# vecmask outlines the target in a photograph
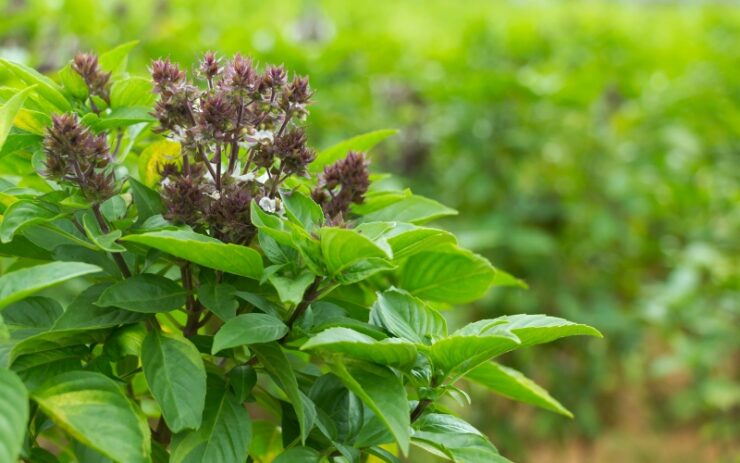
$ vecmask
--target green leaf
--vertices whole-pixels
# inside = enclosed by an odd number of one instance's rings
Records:
[[[276,274],[270,275],[268,279],[273,286],[277,291],[281,302],[285,303],[296,304],[300,303],[306,290],[312,283],[315,279],[315,274],[305,271],[295,277],[278,275]]]
[[[466,378],[478,383],[505,397],[547,409],[566,416],[572,418],[572,413],[565,408],[544,389],[518,371],[494,362],[486,362],[466,374]]]
[[[423,416],[414,425],[415,430],[412,440],[414,444],[434,454],[442,456],[459,463],[512,463],[507,459],[501,456],[498,451],[482,433],[466,422],[451,415],[431,413]]]
[[[120,230],[114,230],[108,233],[103,233],[98,223],[94,217],[92,212],[88,212],[83,215],[82,225],[87,237],[102,250],[113,253],[119,253],[127,250],[123,247],[115,242],[121,237],[122,233]]]
[[[114,284],[102,293],[96,304],[102,307],[109,306],[119,307],[131,311],[143,313],[150,313],[167,312],[182,307],[186,301],[186,291],[172,280],[155,274],[140,274]]]
[[[3,147],[13,125],[13,122],[17,114],[22,107],[29,92],[35,88],[33,87],[27,87],[17,93],[7,101],[0,107],[0,150]]]
[[[141,224],[147,219],[157,214],[161,214],[164,210],[160,195],[155,191],[135,179],[129,177],[128,182],[131,188],[133,199],[137,212],[137,223]]]
[[[442,230],[431,228],[416,227],[410,224],[400,224],[389,233],[384,236],[391,247],[395,261],[426,250],[432,250],[446,243],[456,244],[456,240],[455,236],[448,232]]]
[[[151,109],[147,107],[120,107],[114,109],[100,117],[97,121],[91,122],[90,126],[98,132],[111,129],[127,127],[138,123],[147,122],[153,122],[157,120],[150,114]]]
[[[0,367],[0,431],[0,462],[13,462],[17,461],[23,444],[29,416],[28,393],[23,383],[17,375],[11,371]]]
[[[289,361],[279,344],[273,343],[253,345],[250,348],[257,356],[260,362],[282,390],[284,391],[289,401],[293,406],[299,423],[301,438],[301,442],[305,442],[313,426],[316,415],[316,409],[307,397],[304,401],[303,395],[299,388],[295,374]]]
[[[196,429],[200,427],[205,403],[206,391],[206,373],[203,361],[197,348],[188,339],[154,330],[147,335],[142,345],[141,357],[143,372],[152,394],[162,410],[162,414],[169,428],[176,433],[188,429]]]
[[[319,231],[321,243],[321,250],[327,267],[332,276],[338,275],[345,271],[352,265],[363,259],[373,258],[384,259],[389,259],[385,251],[363,235],[354,230],[338,228],[323,228]]]
[[[235,317],[239,304],[236,298],[236,291],[233,286],[226,284],[215,284],[208,283],[199,285],[198,292],[198,299],[206,308],[214,313],[223,321],[227,321]]]
[[[110,284],[105,283],[92,286],[81,293],[69,304],[63,314],[55,322],[52,329],[57,330],[96,329],[107,328],[134,323],[144,319],[145,315],[113,307],[99,306],[95,304],[106,289],[110,287]]]
[[[397,269],[395,265],[384,258],[371,257],[358,260],[348,266],[339,274],[335,276],[338,282],[345,285],[352,284],[366,279],[372,275],[379,272]]]
[[[401,290],[393,288],[377,294],[377,299],[372,308],[371,319],[375,324],[383,327],[395,336],[419,344],[430,344],[432,340],[443,337],[447,335],[447,328],[445,319],[440,313],[428,306],[418,299]]]
[[[141,234],[124,236],[122,241],[139,243],[203,266],[254,279],[260,279],[263,269],[262,257],[257,251],[251,248],[234,244],[227,244],[213,238],[193,232],[181,230],[164,230]]]
[[[466,303],[482,297],[491,285],[495,270],[487,260],[469,251],[452,246],[447,246],[434,251],[426,251],[410,256],[402,265],[399,272],[399,285],[413,295],[423,299],[451,303]]]
[[[99,267],[93,265],[77,262],[54,262],[21,269],[1,276],[0,277],[0,310],[12,303],[43,289],[80,276],[101,271]]]
[[[101,68],[115,75],[125,72],[127,67],[128,57],[131,51],[139,42],[138,40],[133,40],[120,45],[106,52],[101,54],[99,60]]]
[[[309,392],[309,396],[316,406],[318,411],[323,412],[334,424],[335,432],[330,438],[335,441],[345,443],[351,442],[363,426],[364,416],[364,407],[359,398],[346,387],[336,375],[327,372],[315,380]]]
[[[71,110],[71,105],[62,93],[60,86],[56,84],[53,80],[41,74],[35,70],[22,64],[12,62],[0,59],[0,64],[29,86],[36,86],[35,90],[37,94],[50,103],[58,110],[62,112]]]
[[[408,454],[411,430],[410,425],[410,413],[406,391],[400,378],[386,367],[371,364],[355,363],[346,365],[342,363],[333,363],[332,370],[352,392],[356,394],[377,416],[392,434],[404,455]]]
[[[82,101],[83,101],[89,96],[89,90],[84,80],[72,67],[71,63],[68,63],[58,74],[59,79],[65,90],[74,97]]]
[[[457,211],[431,199],[416,195],[411,195],[390,204],[384,207],[362,215],[361,222],[378,222],[389,221],[406,222],[414,224],[421,224],[444,217],[457,215]],[[360,213],[360,209],[353,209],[355,212]]]
[[[316,450],[312,448],[299,446],[290,448],[284,451],[273,460],[273,463],[321,463],[322,455]]]
[[[125,78],[112,83],[110,96],[111,108],[126,107],[148,107],[152,105],[155,100],[152,83],[149,79],[138,77]]]
[[[27,200],[18,200],[9,206],[6,210],[2,221],[0,224],[0,242],[7,243],[13,239],[14,235],[32,225],[37,224],[51,222],[57,219],[63,215],[58,207],[52,204],[37,201]]]
[[[320,206],[309,197],[298,191],[286,192],[282,190],[281,195],[286,211],[288,218],[298,225],[302,225],[309,232],[323,225],[325,221],[325,217],[323,211]]]
[[[388,129],[384,129],[371,132],[360,135],[341,142],[322,151],[318,154],[315,161],[309,165],[309,170],[314,173],[319,172],[325,167],[345,157],[349,151],[357,151],[366,152],[385,139],[392,135],[396,134],[398,130]]]
[[[33,334],[51,329],[56,321],[64,312],[60,303],[50,298],[36,296],[32,296],[7,306],[1,314],[5,323],[13,331],[23,331],[23,338],[28,334]]]
[[[575,323],[561,318],[541,315],[518,314],[520,315],[505,316],[490,320],[488,322],[496,322],[485,331],[485,335],[504,335],[508,333],[514,333],[521,341],[521,348],[537,344],[548,343],[563,337],[582,335],[592,336],[602,338],[602,334],[596,329],[588,325]],[[483,319],[482,323],[487,321]]]
[[[404,366],[414,362],[417,356],[417,351],[415,345],[402,339],[390,338],[379,341],[362,333],[343,327],[335,327],[323,331],[312,337],[301,346],[301,350],[318,350],[344,354],[354,358],[383,365]]]
[[[197,430],[183,433],[175,436],[172,442],[171,463],[203,463],[207,462],[240,463],[246,461],[249,447],[252,437],[252,422],[244,406],[228,391],[224,382],[215,376],[209,376],[208,379],[205,410],[201,427]]]
[[[432,346],[430,357],[435,367],[455,377],[496,356],[514,349],[520,346],[520,341],[516,336],[510,333],[503,333],[499,335],[470,335],[456,334],[436,341]]]
[[[150,449],[150,431],[145,418],[138,408],[126,397],[118,384],[113,380],[99,373],[83,371],[72,371],[53,377],[38,390],[32,393],[32,397],[43,411],[47,415],[59,426],[77,440],[117,462],[124,463],[145,463],[149,461]]]
[[[225,349],[239,346],[266,343],[280,339],[288,333],[289,329],[282,321],[270,315],[258,313],[249,313],[240,315],[226,322],[215,335],[213,343],[212,353],[215,354]]]

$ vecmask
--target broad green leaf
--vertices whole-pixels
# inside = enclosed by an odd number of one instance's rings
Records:
[[[371,318],[378,325],[383,327],[391,333],[400,338],[419,344],[430,344],[432,340],[446,336],[447,332],[446,322],[443,316],[434,309],[428,306],[422,301],[401,290],[392,288],[376,295],[377,299],[372,309]]]
[[[198,429],[201,424],[206,394],[206,373],[203,361],[197,348],[188,340],[182,337],[153,330],[147,336],[142,344],[141,359],[144,375],[154,398],[160,406],[164,419],[171,430],[176,433],[189,429]]]
[[[101,54],[99,59],[100,67],[104,70],[110,72],[115,75],[116,74],[125,73],[128,61],[128,57],[131,51],[139,42],[138,40],[134,40],[122,44],[106,52]]]
[[[257,374],[254,367],[250,365],[237,365],[228,372],[228,382],[236,397],[239,402],[243,402],[251,396],[252,390],[257,382]]]
[[[64,312],[64,310],[59,302],[49,298],[36,296],[32,296],[11,304],[4,309],[2,316],[5,324],[9,327],[12,332],[19,332],[19,337],[26,337],[40,332],[49,330]]]
[[[286,211],[287,216],[296,223],[303,226],[306,230],[311,231],[323,225],[325,221],[324,213],[320,206],[310,198],[299,191],[286,192],[282,191],[281,195]]]
[[[138,322],[145,318],[144,314],[124,310],[113,307],[99,306],[95,304],[106,289],[110,287],[110,284],[105,283],[92,286],[81,293],[69,304],[63,314],[55,322],[52,329],[57,330],[94,329],[108,328]]]
[[[518,371],[494,362],[486,362],[466,374],[466,378],[480,384],[505,397],[547,409],[566,416],[572,418],[572,413],[565,408],[544,389]]]
[[[157,214],[161,214],[164,210],[160,194],[133,178],[129,177],[128,181],[136,208],[137,212],[137,223],[142,223],[147,219]]]
[[[72,371],[53,377],[39,389],[32,393],[33,400],[37,402],[42,411],[66,432],[79,441],[117,462],[124,463],[149,463],[150,447],[150,430],[142,413],[124,394],[119,385],[113,380],[99,373],[83,371]]]
[[[4,368],[0,367],[0,462],[17,462],[24,440],[29,414],[28,393],[23,383],[15,373]]]
[[[517,314],[519,315],[502,316],[488,322],[497,322],[484,331],[486,335],[504,335],[508,333],[514,333],[521,341],[521,347],[550,342],[563,337],[581,335],[603,337],[599,331],[588,325],[571,322],[562,318],[540,315]]]
[[[249,447],[252,437],[252,423],[249,415],[244,407],[227,388],[223,380],[214,376],[209,376],[207,386],[206,402],[202,425],[198,430],[185,432],[173,437],[170,463],[240,463],[246,461]]]
[[[82,359],[89,356],[89,348],[84,345],[62,347],[55,349],[25,354],[14,359],[12,363],[12,370],[17,373],[24,383],[27,389],[32,391],[37,389],[51,377],[63,373],[74,370],[82,370]]]
[[[98,120],[89,125],[97,131],[101,131],[126,127],[139,123],[146,122],[153,122],[157,120],[150,114],[151,109],[147,107],[120,107],[114,109],[100,117]]]
[[[323,412],[334,424],[335,434],[330,437],[333,441],[346,443],[353,440],[363,426],[364,418],[364,408],[360,399],[345,386],[338,377],[333,374],[329,373],[319,377],[314,382],[309,392],[309,396],[319,411]]]
[[[51,126],[51,120],[50,116],[39,111],[30,110],[26,108],[22,108],[17,113],[13,121],[13,125],[17,128],[36,135],[41,136],[45,134],[48,127]]]
[[[55,205],[43,202],[23,199],[16,201],[7,208],[0,224],[0,242],[7,243],[11,241],[15,234],[32,225],[54,221],[63,215],[59,208]]]
[[[486,259],[466,250],[452,246],[447,246],[437,250],[420,252],[409,257],[402,265],[399,272],[399,286],[413,295],[423,299],[451,303],[466,303],[482,297],[491,285],[495,270]]]
[[[341,142],[322,151],[317,155],[316,160],[309,165],[310,171],[315,173],[320,171],[325,167],[345,157],[349,151],[355,151],[366,152],[385,139],[392,135],[396,134],[398,130],[387,129],[370,132],[360,135]]]
[[[114,253],[119,253],[127,251],[124,247],[115,242],[121,237],[122,233],[120,230],[114,230],[108,233],[103,233],[99,224],[93,216],[92,212],[88,212],[83,215],[82,225],[87,237],[103,251]]]
[[[20,151],[33,152],[37,150],[41,145],[42,137],[34,133],[30,133],[16,128],[11,128],[10,132],[8,133],[4,143],[0,149],[0,159],[7,155]]]
[[[384,207],[362,215],[361,222],[376,222],[389,221],[406,222],[414,224],[421,224],[444,217],[456,215],[457,211],[431,199],[416,195],[411,195],[390,204]]]
[[[379,272],[388,271],[396,269],[395,265],[384,258],[375,257],[372,257],[359,260],[345,267],[343,271],[335,276],[336,280],[340,283],[346,285],[352,284],[366,279],[372,275]]]
[[[406,391],[400,378],[387,367],[376,365],[360,363],[345,364],[336,362],[332,364],[332,370],[352,392],[356,394],[377,416],[392,434],[404,455],[408,454],[411,431],[410,426],[410,411]]]
[[[284,451],[273,460],[273,463],[320,463],[322,459],[322,455],[316,450],[312,448],[299,446],[290,448]]]
[[[321,249],[327,268],[332,275],[338,275],[345,271],[349,267],[362,259],[374,258],[385,259],[389,258],[385,251],[363,235],[351,229],[331,228],[323,228],[319,231],[321,242]]]
[[[295,277],[289,276],[283,276],[275,274],[271,275],[268,279],[273,286],[277,291],[281,302],[285,303],[296,304],[300,303],[306,290],[316,278],[314,274],[310,272],[305,271]]]
[[[51,79],[41,74],[35,70],[25,65],[0,59],[0,64],[29,86],[35,86],[35,92],[61,112],[68,111],[71,109],[71,104],[63,95],[60,87]]]
[[[59,80],[66,91],[74,97],[82,101],[83,101],[89,96],[89,90],[84,80],[72,67],[72,63],[70,61],[58,74]]]
[[[456,244],[456,238],[450,233],[439,229],[418,227],[408,224],[400,224],[396,228],[386,235],[385,238],[391,247],[395,261],[426,250],[432,250],[446,243]]]
[[[249,247],[233,244],[227,244],[213,238],[193,232],[181,230],[164,230],[141,234],[125,236],[122,241],[139,243],[203,266],[254,279],[260,279],[263,269],[262,257],[257,251]]]
[[[214,337],[212,353],[215,354],[225,349],[243,345],[259,344],[279,340],[288,333],[289,329],[281,320],[270,315],[258,313],[249,313],[237,316],[227,321],[219,330]]]
[[[0,149],[2,149],[13,125],[13,122],[17,114],[22,107],[29,92],[35,88],[33,87],[28,87],[20,91],[7,101],[0,107]]]
[[[0,310],[12,303],[43,289],[80,276],[101,271],[99,267],[93,265],[77,262],[54,262],[25,268],[0,276]]]
[[[430,357],[435,367],[455,377],[494,357],[519,347],[520,343],[517,337],[510,333],[503,333],[499,335],[453,335],[436,341],[432,346]]]
[[[345,354],[354,358],[383,365],[400,366],[408,365],[416,360],[417,354],[416,347],[410,342],[397,338],[390,338],[379,341],[362,333],[343,327],[335,327],[323,331],[312,337],[301,346],[301,350],[317,350]]]
[[[239,304],[236,298],[236,291],[233,286],[226,284],[218,284],[206,283],[200,285],[198,289],[198,299],[206,308],[214,313],[223,321],[227,321],[234,318]]]
[[[315,407],[307,398],[304,400],[303,395],[299,388],[295,374],[289,361],[279,344],[274,343],[252,345],[250,349],[254,352],[261,363],[273,379],[284,392],[295,411],[300,428],[301,442],[305,442],[314,424],[316,413]]]
[[[150,313],[167,312],[182,307],[186,301],[186,291],[172,280],[155,274],[140,274],[116,283],[104,290],[96,304],[102,307],[109,306],[119,307],[131,311],[143,313]]]
[[[415,431],[411,441],[416,445],[436,455],[444,457],[457,463],[512,463],[507,459],[501,456],[498,451],[482,433],[466,422],[454,416],[436,413],[430,413],[420,418],[414,425]]]
[[[139,77],[132,77],[119,80],[112,84],[110,96],[111,108],[126,107],[148,107],[154,102],[155,97],[151,80]]]

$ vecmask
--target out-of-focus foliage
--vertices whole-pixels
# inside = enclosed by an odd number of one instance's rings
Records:
[[[465,244],[487,255],[494,263],[533,283],[530,291],[501,291],[477,307],[482,316],[521,312],[558,314],[600,327],[608,342],[593,343],[589,352],[552,352],[550,360],[533,363],[517,357],[524,372],[550,388],[578,417],[573,422],[539,413],[527,428],[533,437],[578,433],[594,437],[629,413],[659,429],[688,423],[702,428],[706,435],[731,439],[739,405],[737,333],[740,287],[740,10],[734,4],[561,2],[346,1],[284,2],[128,0],[99,2],[92,0],[44,1],[7,0],[0,16],[0,56],[52,70],[66,62],[77,48],[102,50],[134,38],[143,42],[131,58],[142,64],[159,55],[192,62],[198,52],[213,47],[228,53],[240,51],[267,61],[284,60],[291,68],[311,74],[319,103],[312,117],[312,137],[324,147],[341,138],[375,128],[398,127],[402,133],[379,152],[389,168],[406,172],[415,190],[458,208],[468,224],[455,223]],[[505,436],[511,426],[491,422],[494,432]],[[479,422],[488,421],[494,410],[480,410]]]

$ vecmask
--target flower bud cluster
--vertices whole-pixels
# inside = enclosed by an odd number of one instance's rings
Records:
[[[351,203],[360,204],[364,201],[364,196],[368,189],[370,183],[369,178],[368,163],[363,154],[356,152],[349,152],[346,158],[340,160],[329,166],[325,167],[324,171],[319,178],[317,187],[312,192],[313,199],[321,206],[330,222],[337,225],[343,223]]]
[[[169,165],[162,171],[163,183],[162,195],[167,209],[167,218],[178,223],[184,223],[228,242],[249,243],[256,232],[250,220],[250,204],[253,199],[272,211],[280,211],[278,193],[280,185],[290,176],[307,176],[307,165],[315,159],[315,152],[307,146],[307,137],[299,123],[305,119],[312,95],[307,78],[295,76],[290,80],[283,66],[267,66],[261,73],[250,59],[238,55],[224,64],[214,53],[205,53],[197,69],[198,81],[190,81],[181,67],[167,59],[153,61],[150,68],[155,92],[160,95],[153,114],[159,121],[158,132],[181,144],[183,159],[179,166]]]
[[[44,150],[46,155],[45,166],[45,175],[62,184],[70,184],[79,187],[84,197],[92,202],[99,203],[115,194],[116,184],[112,161],[105,134],[96,135],[80,123],[76,114],[71,113],[52,116],[52,126],[47,129],[44,139]]]
[[[109,82],[111,74],[105,72],[100,68],[97,55],[86,53],[77,53],[74,57],[72,64],[72,69],[82,77],[88,89],[90,97],[96,96],[102,99],[106,104],[110,104],[110,87]]]

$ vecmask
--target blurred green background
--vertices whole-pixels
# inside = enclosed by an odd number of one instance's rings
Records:
[[[77,50],[103,51],[128,40],[140,40],[128,69],[143,74],[150,59],[166,55],[190,66],[207,49],[251,55],[260,63],[285,63],[288,68],[310,76],[317,100],[309,120],[313,144],[321,148],[346,137],[381,128],[400,128],[400,134],[374,151],[375,169],[396,172],[398,181],[460,210],[460,216],[443,224],[461,234],[463,243],[529,283],[530,290],[498,289],[470,310],[449,313],[453,320],[518,312],[554,314],[596,326],[606,334],[606,340],[571,340],[504,359],[546,387],[577,415],[571,420],[496,398],[472,388],[473,405],[462,412],[490,435],[503,453],[520,462],[663,462],[737,461],[740,450],[740,330],[740,3],[553,1],[374,1],[0,0],[0,55],[50,72],[64,65]]]

